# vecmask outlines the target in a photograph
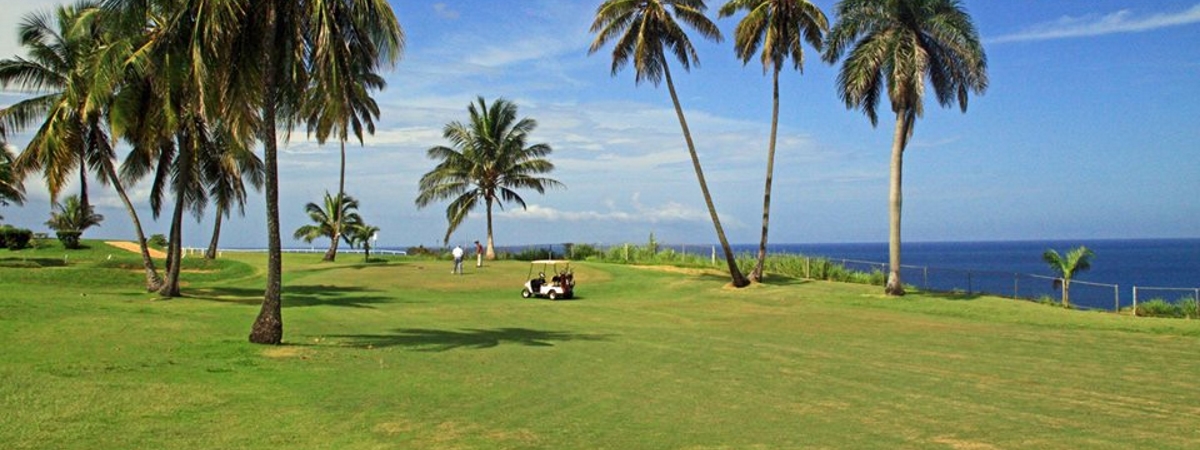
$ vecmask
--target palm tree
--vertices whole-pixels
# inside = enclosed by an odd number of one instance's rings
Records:
[[[550,178],[537,176],[553,171],[554,165],[544,158],[552,152],[552,148],[544,143],[527,146],[527,138],[537,126],[536,120],[528,118],[517,119],[517,105],[501,98],[489,105],[483,97],[478,97],[475,103],[468,105],[469,123],[451,122],[444,127],[443,135],[453,147],[435,146],[427,151],[427,157],[440,163],[421,178],[416,204],[420,209],[436,201],[452,199],[446,210],[448,226],[444,239],[445,243],[471,211],[483,203],[486,211],[487,233],[486,257],[490,260],[495,258],[493,231],[493,205],[514,202],[525,208],[527,204],[514,189],[532,189],[543,195],[546,188],[563,187],[562,183]]]
[[[635,84],[647,79],[657,86],[665,78],[703,196],[724,252],[734,287],[743,287],[749,284],[738,267],[714,206],[686,120],[670,75],[669,66],[664,50],[669,49],[685,70],[689,70],[692,64],[699,64],[698,56],[687,35],[679,25],[677,19],[700,33],[702,37],[719,42],[722,38],[719,29],[704,14],[706,7],[702,0],[608,0],[599,6],[590,31],[598,35],[589,48],[589,54],[594,53],[611,41],[615,42],[612,57],[611,73],[615,76],[618,71],[632,60],[635,73]]]
[[[344,236],[348,244],[353,248],[360,244],[364,250],[364,261],[369,261],[371,246],[371,241],[379,230],[379,227],[360,223],[352,227],[347,227],[347,232]]]
[[[99,226],[104,219],[102,215],[95,213],[91,205],[83,205],[78,196],[72,195],[64,199],[62,203],[56,205],[57,212],[51,212],[51,219],[46,222],[47,226],[57,231],[59,238],[67,249],[79,249],[79,238],[88,227]]]
[[[93,4],[81,3],[75,6],[60,6],[51,14],[32,14],[25,17],[19,27],[20,44],[28,49],[29,58],[16,57],[0,61],[0,88],[14,84],[39,93],[0,111],[0,117],[9,129],[18,130],[40,122],[39,128],[25,149],[14,161],[20,179],[35,171],[42,171],[53,203],[67,182],[70,175],[78,170],[80,185],[79,199],[82,205],[88,206],[87,184],[89,163],[102,159],[112,152],[98,115],[86,109],[93,74],[89,66],[89,60],[95,48],[103,45],[96,22],[96,9]]]
[[[802,41],[806,41],[817,51],[821,51],[825,33],[829,29],[828,21],[823,11],[808,0],[731,0],[719,10],[719,17],[729,17],[739,10],[747,10],[747,16],[740,21],[735,30],[735,51],[744,64],[748,63],[758,48],[762,47],[761,60],[765,73],[769,68],[772,73],[773,95],[771,133],[769,137],[767,167],[764,192],[762,230],[756,263],[749,276],[751,281],[761,282],[764,277],[764,266],[767,249],[769,218],[779,110],[779,76],[785,62],[790,56],[794,70],[802,72],[804,59]]]
[[[1043,260],[1048,263],[1050,267],[1060,279],[1056,280],[1056,284],[1061,284],[1062,302],[1064,307],[1070,307],[1069,292],[1071,281],[1076,274],[1090,269],[1090,260],[1094,255],[1093,251],[1084,246],[1081,246],[1070,250],[1063,256],[1051,249],[1046,250],[1043,255]]]
[[[926,80],[932,86],[939,103],[946,108],[956,103],[966,112],[969,93],[983,94],[988,85],[986,57],[974,24],[959,0],[843,0],[836,5],[838,19],[828,36],[824,59],[833,64],[849,50],[837,80],[838,93],[847,107],[862,109],[873,125],[877,124],[876,110],[885,88],[896,118],[891,155],[889,234],[889,274],[885,290],[888,295],[904,295],[900,275],[901,188],[903,153],[912,135],[916,118],[922,117]]]
[[[371,44],[349,46],[355,52],[361,52],[361,60],[374,68],[395,62],[403,47],[403,33],[390,5],[386,0],[243,0],[238,2],[247,13],[243,21],[230,23],[229,28],[238,30],[239,51],[235,56],[241,69],[232,85],[246,88],[251,104],[259,108],[259,137],[264,147],[265,188],[268,249],[267,280],[262,307],[252,327],[249,341],[262,344],[280,344],[283,333],[281,309],[282,265],[278,199],[278,147],[276,133],[281,123],[292,124],[302,116],[304,94],[309,87],[310,69],[317,71],[329,70],[313,64],[329,52],[338,51],[351,40],[358,39]],[[326,27],[333,22],[312,19],[343,5],[350,20],[344,22],[347,28],[336,34]]]
[[[332,195],[326,191],[324,199],[324,206],[309,202],[305,207],[306,212],[314,223],[302,226],[295,230],[293,237],[309,243],[318,238],[326,237],[332,240],[338,239],[341,235],[337,229],[339,219],[349,230],[361,224],[362,220],[356,211],[359,203],[353,197],[340,195]],[[325,255],[328,255],[337,244],[331,241],[330,248]]]
[[[12,162],[14,157],[8,148],[6,142],[3,128],[0,128],[0,206],[7,206],[10,202],[19,205],[23,203],[24,199],[24,194],[23,187],[15,175],[12,169]],[[0,219],[4,219],[1,215]]]
[[[205,259],[215,259],[218,248],[222,219],[230,217],[230,211],[236,206],[240,214],[244,216],[244,206],[247,200],[247,182],[257,190],[261,190],[263,179],[263,169],[261,160],[250,150],[247,143],[240,143],[231,136],[218,137],[216,158],[205,158],[204,176],[209,186],[209,195],[215,204],[214,226],[209,246],[205,254]]]
[[[148,250],[139,219],[116,173],[113,143],[105,126],[112,93],[120,72],[103,63],[104,55],[119,53],[122,47],[113,44],[113,38],[105,33],[107,17],[94,3],[82,2],[75,5],[57,8],[55,15],[32,15],[25,18],[20,29],[21,43],[28,48],[30,57],[0,61],[0,85],[16,84],[41,94],[22,101],[0,111],[0,123],[14,129],[24,128],[40,121],[39,129],[14,164],[17,178],[23,178],[34,171],[42,171],[53,201],[66,183],[67,177],[78,168],[80,179],[80,205],[88,208],[87,169],[91,168],[102,185],[113,184],[133,222],[141,250],[148,290],[155,290],[161,282]]]
[[[309,135],[315,134],[319,143],[324,144],[332,134],[336,134],[340,144],[340,165],[338,195],[345,195],[346,143],[351,132],[363,146],[363,130],[373,135],[375,131],[374,120],[378,118],[380,113],[377,103],[370,95],[370,90],[382,90],[387,84],[376,72],[377,68],[370,58],[378,50],[370,48],[354,48],[373,45],[370,40],[355,39],[348,41],[347,45],[331,45],[330,40],[343,30],[353,29],[352,16],[346,3],[333,2],[329,13],[313,17],[313,28],[330,32],[317,35],[317,40],[326,46],[330,46],[328,51],[315,55],[312,86],[307,95],[306,110]],[[333,245],[330,252],[326,253],[325,260],[332,261],[336,259],[338,238],[343,232],[343,222],[339,216],[334,231]]]

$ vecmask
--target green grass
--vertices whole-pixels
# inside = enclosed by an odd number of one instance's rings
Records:
[[[899,299],[883,298],[878,287],[779,278],[744,290],[727,289],[720,274],[592,263],[579,263],[577,301],[523,300],[518,296],[528,265],[505,261],[462,276],[450,276],[450,261],[383,259],[365,265],[356,254],[336,263],[319,263],[320,254],[285,256],[285,346],[261,347],[245,342],[261,299],[264,255],[227,253],[216,265],[188,259],[183,299],[162,300],[144,292],[137,257],[89,240],[87,250],[69,253],[55,247],[0,254],[0,440],[6,448],[479,448],[676,448],[699,449],[786,448],[1198,448],[1200,433],[1193,423],[1200,414],[1200,321],[1072,311],[998,298],[915,294]]]

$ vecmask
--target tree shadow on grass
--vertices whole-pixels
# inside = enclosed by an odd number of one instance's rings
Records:
[[[949,292],[929,291],[918,291],[912,293],[931,298],[955,301],[969,301],[976,300],[988,294],[978,292],[968,293],[960,291]]]
[[[578,341],[604,341],[609,339],[611,335],[583,334],[569,332],[536,330],[524,328],[500,328],[496,329],[465,329],[460,331],[425,329],[395,329],[392,333],[375,334],[333,335],[329,338],[342,339],[350,346],[364,348],[399,347],[408,347],[415,351],[432,352],[442,352],[461,348],[474,349],[484,349],[496,347],[502,344],[513,344],[534,347],[553,347],[555,342]]]
[[[58,267],[65,267],[68,265],[66,260],[54,258],[31,258],[8,257],[4,258],[0,258],[0,267],[23,268]]]
[[[358,308],[374,308],[373,304],[388,303],[397,303],[396,299],[371,293],[376,291],[359,287],[353,287],[322,285],[288,285],[283,288],[282,307],[334,306]],[[196,289],[189,291],[187,296],[194,299],[228,303],[247,304],[261,304],[264,292],[262,288],[217,287]]]

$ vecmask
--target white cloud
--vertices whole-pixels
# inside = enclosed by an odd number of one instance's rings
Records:
[[[451,8],[444,3],[435,3],[431,6],[436,16],[444,19],[458,19],[460,16],[459,12]]]
[[[609,210],[605,211],[586,210],[582,211],[565,211],[536,204],[529,204],[527,209],[514,209],[497,212],[495,216],[518,220],[526,220],[547,222],[631,223],[651,224],[672,223],[707,223],[710,219],[707,211],[689,207],[680,203],[671,201],[655,206],[648,206],[641,203],[639,199],[640,195],[635,192],[630,203],[623,209],[611,201],[606,202]],[[722,222],[731,227],[742,227],[741,222],[722,216]]]
[[[1078,17],[1065,16],[1055,21],[1036,25],[1019,32],[998,37],[990,40],[991,43],[1022,42],[1097,36],[1110,34],[1143,32],[1172,27],[1200,23],[1200,3],[1184,11],[1169,13],[1159,13],[1139,18],[1130,10],[1126,9],[1101,16],[1095,14]]]

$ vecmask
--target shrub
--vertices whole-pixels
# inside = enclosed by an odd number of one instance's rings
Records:
[[[56,232],[57,237],[66,249],[80,249],[81,245],[80,240],[82,233],[81,231],[71,230],[61,230]]]
[[[602,255],[602,252],[592,245],[586,244],[574,244],[569,247],[568,254],[571,259],[582,260],[592,259],[595,256]]]
[[[422,245],[420,245],[416,247],[410,247],[406,249],[406,254],[409,256],[432,257],[439,257],[439,251],[435,249],[427,248]]]
[[[1167,301],[1159,298],[1155,298],[1145,302],[1140,302],[1137,306],[1136,315],[1146,317],[1179,318],[1197,318],[1197,300],[1190,298],[1185,298],[1173,303]]]
[[[28,248],[33,236],[33,231],[26,229],[22,229],[11,227],[5,227],[0,233],[0,245],[12,250],[19,250]]]
[[[165,235],[161,234],[153,234],[147,241],[147,245],[151,247],[158,248],[165,248],[169,246],[169,242]]]

